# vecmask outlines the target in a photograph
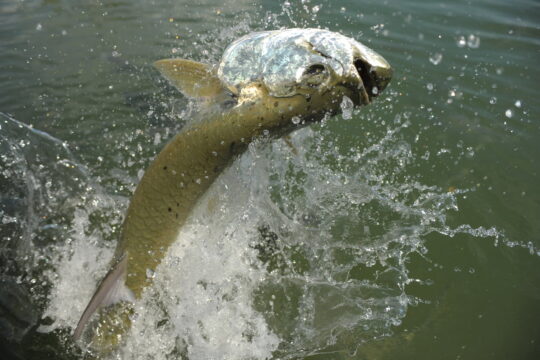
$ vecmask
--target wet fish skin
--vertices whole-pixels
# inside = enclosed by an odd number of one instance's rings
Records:
[[[175,240],[180,228],[186,220],[197,201],[234,158],[245,150],[252,140],[267,131],[271,134],[283,134],[303,125],[294,123],[290,120],[295,116],[304,121],[304,125],[320,119],[329,111],[337,112],[340,103],[319,95],[313,96],[309,102],[303,95],[275,102],[266,94],[266,89],[260,85],[255,91],[259,92],[259,101],[245,104],[240,108],[212,121],[204,122],[177,135],[162,151],[149,168],[137,188],[127,213],[121,242],[117,252],[117,257],[127,256],[127,275],[126,284],[138,299],[150,280],[147,274],[147,269],[154,270],[160,262],[171,243]],[[335,97],[352,96],[352,90],[342,87],[333,91]],[[308,107],[312,113],[305,114]]]

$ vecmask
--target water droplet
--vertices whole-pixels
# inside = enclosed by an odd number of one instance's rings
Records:
[[[39,23],[37,24],[35,29],[38,31],[41,31],[43,27],[41,23]]]
[[[342,118],[348,120],[352,118],[352,114],[354,106],[354,104],[350,98],[346,96],[344,96],[340,105],[342,112]]]
[[[466,43],[467,44],[466,40],[464,36],[460,36],[457,41],[457,46],[461,48],[465,47]]]
[[[467,44],[469,48],[478,48],[480,45],[480,37],[470,34],[467,39]]]
[[[437,65],[442,62],[443,55],[439,53],[435,53],[429,57],[429,60],[432,64]]]
[[[521,108],[522,104],[520,100],[516,100],[514,104],[516,108]]]
[[[160,133],[157,132],[154,137],[154,138],[153,144],[155,145],[159,145],[157,144],[161,143],[161,137]]]
[[[497,103],[497,99],[496,97],[492,97],[489,99],[489,103],[493,105]]]
[[[505,116],[508,118],[512,118],[513,114],[513,111],[511,109],[507,109],[505,112]]]
[[[301,121],[301,119],[297,116],[293,116],[291,120],[293,124],[299,124]]]
[[[378,93],[378,87],[376,86],[375,85],[372,89],[372,93],[373,95],[377,95]]]

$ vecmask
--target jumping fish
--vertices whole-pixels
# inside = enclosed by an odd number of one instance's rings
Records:
[[[194,122],[174,137],[157,156],[144,174],[133,195],[124,221],[121,235],[110,270],[100,284],[81,317],[73,335],[76,340],[80,338],[93,313],[99,309],[99,319],[93,328],[92,343],[94,348],[114,348],[130,327],[134,301],[139,298],[151,281],[150,273],[159,265],[169,247],[177,238],[179,231],[198,201],[225,168],[240,154],[244,152],[251,141],[261,136],[279,137],[301,127],[320,120],[327,115],[339,114],[344,97],[349,98],[356,106],[367,105],[386,88],[392,76],[392,68],[382,56],[355,40],[334,32],[318,29],[288,29],[251,33],[237,40],[227,47],[218,66],[214,67],[194,61],[176,58],[157,61],[154,65],[170,83],[186,96],[203,100],[209,110],[203,111],[203,120]]]

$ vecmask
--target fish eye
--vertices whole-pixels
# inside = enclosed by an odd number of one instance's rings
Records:
[[[310,65],[304,72],[304,75],[314,75],[322,73],[326,70],[325,66],[321,64],[312,64],[314,65]]]
[[[329,74],[328,70],[326,66],[322,64],[312,64],[305,69],[302,75],[303,83],[311,87],[317,86],[321,84],[328,78]]]

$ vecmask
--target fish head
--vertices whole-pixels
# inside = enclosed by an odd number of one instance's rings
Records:
[[[332,98],[333,109],[338,111],[342,96],[348,96],[356,106],[368,104],[386,88],[392,76],[392,68],[384,58],[368,47],[350,38],[335,32],[318,29],[288,29],[282,30],[261,32],[248,35],[232,43],[225,51],[217,71],[218,76],[222,82],[231,92],[240,96],[254,84],[261,84],[266,88],[268,95],[281,100],[298,96],[320,98],[324,104],[328,98]]]

